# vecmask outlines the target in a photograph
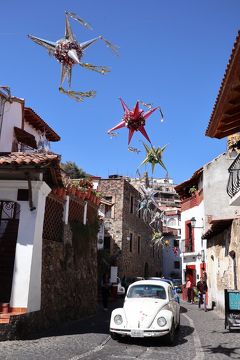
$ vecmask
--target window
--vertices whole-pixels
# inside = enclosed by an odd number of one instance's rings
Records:
[[[174,261],[174,268],[176,269],[180,269],[180,261]]]
[[[139,235],[137,238],[137,248],[138,254],[140,254],[141,246],[141,238]]]
[[[132,286],[129,291],[127,297],[130,298],[155,298],[166,299],[166,292],[164,288],[165,287],[153,285],[134,285],[136,286]]]
[[[112,196],[107,196],[103,198],[109,202],[109,206],[108,204],[104,204],[105,208],[105,210],[104,208],[105,218],[111,218],[112,216],[112,210],[113,206],[111,205],[112,203]]]
[[[176,220],[174,218],[170,218],[168,221],[168,225],[169,227],[173,227],[176,226]]]
[[[130,213],[133,213],[134,211],[134,198],[131,194],[130,199]]]
[[[173,246],[175,247],[179,247],[179,240],[174,240]]]
[[[185,234],[186,238],[185,243],[185,252],[193,252],[194,250],[194,231],[191,225],[191,222],[189,221],[185,223]]]
[[[18,201],[28,201],[29,199],[29,190],[27,189],[18,189],[17,198]]]
[[[129,237],[130,235],[129,246],[129,251],[132,252],[133,248],[133,235],[131,232],[130,234]]]

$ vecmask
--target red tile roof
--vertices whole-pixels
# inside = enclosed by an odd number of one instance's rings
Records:
[[[55,142],[60,140],[60,136],[42,119],[41,120],[40,116],[35,113],[31,108],[25,107],[24,110],[24,117],[27,122],[37,130],[39,130],[43,132],[45,132],[47,140],[51,141],[55,141]]]
[[[236,107],[236,99],[239,102],[237,95],[240,91],[239,73],[240,65],[240,31],[239,31],[234,44],[230,58],[225,71],[224,75],[214,107],[211,116],[208,126],[206,130],[205,135],[210,137],[221,138],[236,133],[240,131],[240,124],[239,107]],[[233,116],[233,110],[232,110],[235,105],[236,120]],[[229,106],[232,106],[231,111]]]
[[[191,178],[181,183],[176,186],[175,187],[176,192],[181,196],[185,189],[193,185],[197,182],[201,175],[203,171],[203,170],[202,166],[201,168],[195,171]]]
[[[61,156],[51,153],[38,153],[34,152],[30,153],[16,152],[10,153],[0,153],[0,171],[6,171],[13,170],[15,171],[40,169],[43,173],[43,179],[51,186],[64,187],[64,181],[60,165]]]
[[[16,166],[28,165],[33,166],[40,167],[48,165],[55,162],[60,164],[60,156],[55,154],[49,153],[34,153],[13,152],[11,153],[0,153],[0,168],[11,165]]]

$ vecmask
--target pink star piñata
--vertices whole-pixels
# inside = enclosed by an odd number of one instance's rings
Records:
[[[107,132],[110,133],[115,130],[123,127],[127,127],[129,130],[128,140],[128,144],[130,144],[130,142],[135,131],[140,131],[147,140],[151,143],[151,142],[147,133],[146,132],[145,127],[144,129],[146,119],[156,110],[160,107],[156,107],[151,109],[146,112],[143,110],[139,108],[139,102],[138,100],[133,110],[130,110],[128,107],[120,97],[120,99],[121,103],[124,110],[124,114],[121,122]]]

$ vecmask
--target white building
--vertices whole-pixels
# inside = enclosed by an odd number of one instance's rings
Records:
[[[197,282],[206,270],[205,256],[206,254],[206,241],[202,239],[204,227],[204,206],[203,199],[204,201],[203,182],[203,168],[197,170],[190,179],[180,184],[175,188],[181,199],[181,247],[182,269],[182,280],[184,284],[187,278],[191,279],[195,286]],[[193,222],[194,218],[195,220],[195,225]]]
[[[42,255],[42,234],[45,209],[45,201],[52,187],[62,186],[62,180],[60,172],[60,160],[59,156],[45,151],[49,141],[59,141],[60,137],[30,108],[25,107],[24,100],[14,97],[4,91],[0,91],[0,196],[0,313],[5,306],[4,312],[21,313],[39,310],[41,305],[41,277]]]

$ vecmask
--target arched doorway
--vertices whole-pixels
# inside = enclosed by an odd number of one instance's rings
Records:
[[[14,265],[16,244],[17,240],[19,220],[20,209],[20,205],[18,203],[11,201],[0,200],[0,303],[10,303],[12,284],[13,271]]]

